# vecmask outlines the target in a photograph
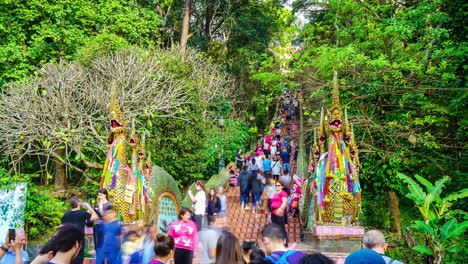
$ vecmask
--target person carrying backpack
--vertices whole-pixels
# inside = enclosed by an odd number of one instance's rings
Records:
[[[276,224],[272,223],[265,226],[261,232],[262,236],[263,243],[265,247],[267,254],[270,254],[264,259],[276,264],[298,264],[301,260],[306,254],[302,252],[293,250],[288,250],[284,245],[285,240],[282,234],[281,227]]]

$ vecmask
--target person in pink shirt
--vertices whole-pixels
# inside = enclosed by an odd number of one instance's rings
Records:
[[[285,242],[285,246],[288,247],[288,235],[286,231],[285,224],[286,220],[285,215],[286,208],[288,195],[283,189],[284,184],[282,180],[277,180],[275,184],[276,192],[271,200],[271,219],[272,223],[279,225],[282,231]]]
[[[178,215],[179,216],[179,220],[171,224],[168,234],[173,237],[175,245],[174,260],[175,264],[191,264],[193,260],[194,256],[194,252],[197,252],[198,242],[197,224],[190,220],[191,215],[189,209],[185,208],[181,208]]]

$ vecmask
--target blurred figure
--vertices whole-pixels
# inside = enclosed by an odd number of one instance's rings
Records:
[[[62,224],[72,224],[74,225],[83,232],[83,236],[80,245],[82,245],[78,256],[73,260],[73,264],[82,264],[84,260],[84,238],[85,240],[84,234],[85,226],[92,226],[92,221],[100,219],[96,213],[88,203],[82,202],[80,197],[76,196],[70,197],[70,202],[71,210],[65,213],[62,218],[61,221]],[[88,211],[81,211],[82,208]]]
[[[83,241],[84,234],[82,230],[75,225],[71,224],[65,224],[60,226],[54,236],[49,240],[50,246],[56,250],[55,256],[46,263],[68,264],[72,263],[74,259],[76,259],[80,253],[81,249],[84,245],[80,245]]]
[[[10,241],[8,232],[5,241],[6,241],[5,245],[0,248],[0,264],[16,264],[25,263],[29,261],[29,257],[26,251],[22,249],[26,242],[26,238],[23,230],[19,229],[15,229],[15,239]]]
[[[93,232],[96,255],[98,254],[101,249],[103,244],[104,234],[104,227],[105,223],[103,219],[104,217],[105,212],[112,206],[109,201],[108,198],[108,194],[107,189],[103,188],[98,191],[97,198],[98,202],[96,205],[95,210],[98,215],[99,219],[95,221],[94,222]]]
[[[226,229],[224,228],[228,227],[227,218],[227,198],[225,194],[224,196],[224,188],[221,186],[219,186],[217,196],[218,196],[220,200],[221,208],[220,212],[218,214],[219,223],[218,223],[221,228],[222,229]]]
[[[313,254],[303,257],[299,263],[300,264],[335,264],[335,262],[331,259],[326,256],[319,253],[315,254]]]
[[[216,252],[216,244],[220,235],[218,231],[215,228],[215,218],[208,218],[208,226],[205,226],[198,234],[199,239],[198,256],[198,264],[212,264],[215,262]]]
[[[141,246],[141,245],[138,232],[134,230],[131,230],[127,232],[126,237],[127,241],[125,241],[122,245],[122,259],[123,263],[129,263],[131,255],[133,255]]]
[[[252,176],[251,187],[252,205],[252,209],[257,218],[258,207],[260,206],[261,201],[262,184],[263,186],[262,182],[264,179],[263,175],[262,175],[260,170],[257,170],[256,174]]]
[[[251,262],[250,255],[252,252],[252,251],[256,249],[256,243],[253,241],[243,241],[242,245],[241,246],[243,258],[243,263],[249,263]]]
[[[141,259],[141,263],[146,264],[150,263],[150,262],[155,256],[154,251],[153,249],[155,245],[154,243],[157,233],[157,226],[154,222],[148,227],[147,232],[147,234],[144,240],[143,247],[143,249]]]
[[[39,252],[37,257],[30,263],[33,264],[45,264],[49,262],[55,255],[55,254],[57,251],[57,249],[55,245],[53,240],[49,240],[47,243],[42,246]]]
[[[290,218],[294,217],[299,211],[298,209],[299,207],[299,203],[300,199],[303,195],[302,188],[298,181],[297,181],[294,179],[292,179],[291,182],[292,187],[291,188],[291,193],[290,197],[291,201],[289,205],[290,213]]]
[[[216,250],[216,259],[215,264],[243,264],[243,259],[239,241],[232,233],[226,231],[218,240]]]
[[[157,234],[155,240],[155,244],[153,250],[154,248],[155,258],[149,263],[154,264],[164,264],[169,262],[167,261],[174,257],[174,240],[171,236],[164,234]]]
[[[230,186],[233,186],[231,187],[237,186],[238,180],[237,182],[238,178],[237,180],[238,174],[237,172],[232,165],[231,167],[230,165],[229,169],[230,179],[230,183],[229,181]]]
[[[248,263],[253,263],[262,262],[266,256],[264,251],[261,249],[254,249],[250,254],[250,262]]]
[[[298,264],[299,262],[306,254],[298,251],[291,250],[287,250],[285,246],[285,239],[283,235],[282,228],[276,224],[271,223],[265,226],[261,232],[263,245],[266,254],[268,255],[265,259],[269,260],[274,263],[278,262],[283,263],[285,262],[291,264]]]
[[[122,232],[122,227],[117,218],[117,213],[112,206],[105,212],[104,219],[107,223],[104,227],[104,237],[102,247],[102,249],[96,257],[96,264],[112,263],[113,264],[121,264],[122,260],[121,243],[120,236]]]
[[[265,187],[265,191],[268,198],[267,204],[267,208],[270,213],[271,213],[271,201],[273,197],[276,193],[277,192],[276,189],[275,184],[276,180],[272,178],[271,178],[268,183],[269,184]]]
[[[189,209],[185,208],[181,208],[179,212],[179,220],[171,224],[169,231],[169,235],[173,237],[175,243],[174,260],[176,264],[192,264],[194,256],[194,252],[197,252],[198,248],[198,243],[197,224],[190,220],[191,215]]]

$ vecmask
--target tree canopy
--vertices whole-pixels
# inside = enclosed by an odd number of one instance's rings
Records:
[[[406,194],[413,175],[424,175],[428,182],[443,182],[448,190],[455,192],[466,189],[467,90],[466,86],[467,2],[458,0],[412,1],[296,0],[191,0],[93,0],[89,1],[5,0],[0,5],[0,135],[4,140],[0,145],[2,160],[0,171],[5,179],[14,174],[28,179],[36,185],[49,185],[52,174],[66,176],[69,187],[91,194],[96,190],[104,157],[111,83],[116,83],[118,98],[128,120],[135,120],[138,134],[145,134],[153,162],[167,170],[181,186],[188,186],[196,179],[207,179],[217,172],[217,162],[223,150],[228,159],[234,156],[237,148],[247,148],[250,140],[267,127],[272,117],[277,97],[284,87],[302,88],[306,146],[310,146],[320,109],[330,103],[332,72],[338,70],[341,101],[353,124],[361,154],[364,225],[395,233],[399,244],[403,229],[413,225],[413,220],[423,220]],[[183,26],[184,9],[187,3],[190,7],[185,52],[179,51]],[[454,220],[439,222],[436,226],[463,224],[461,213]],[[402,250],[410,263],[420,263],[421,256]],[[453,201],[452,210],[466,209],[466,199]],[[221,116],[227,120],[223,132],[216,124]],[[34,197],[44,194],[39,187],[34,187]],[[32,204],[49,203],[47,199],[36,199]],[[449,260],[457,261],[457,255],[448,251]],[[409,176],[398,178],[400,172]]]

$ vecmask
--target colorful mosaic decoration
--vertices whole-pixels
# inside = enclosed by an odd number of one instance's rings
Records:
[[[322,108],[320,125],[317,132],[314,136],[314,143],[312,147],[309,167],[309,171],[315,180],[311,186],[313,193],[313,197],[314,209],[309,211],[309,229],[312,219],[319,224],[333,224],[350,225],[355,224],[361,212],[361,188],[359,182],[359,173],[360,165],[358,155],[357,145],[355,144],[353,129],[349,121],[345,110],[344,117],[339,103],[338,80],[337,73],[335,71],[334,78],[334,82],[333,103],[326,116]]]

